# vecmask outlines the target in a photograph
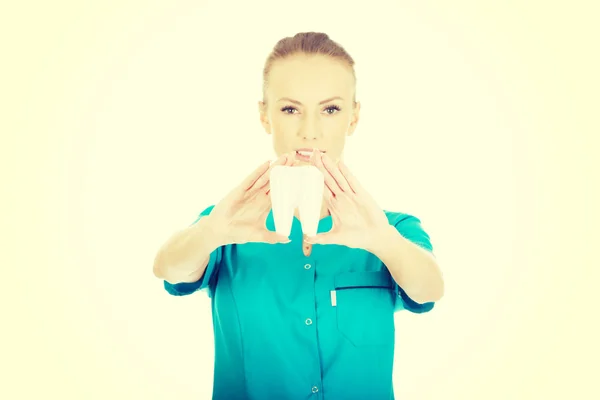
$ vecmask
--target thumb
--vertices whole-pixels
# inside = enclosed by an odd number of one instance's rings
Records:
[[[276,232],[268,231],[267,229],[267,231],[263,233],[263,242],[271,244],[284,244],[289,243],[291,242],[290,238],[283,235],[277,234]]]
[[[305,240],[307,243],[314,244],[328,244],[333,243],[335,242],[335,238],[333,234],[329,233],[321,233],[323,234],[318,234],[314,236],[307,236]]]

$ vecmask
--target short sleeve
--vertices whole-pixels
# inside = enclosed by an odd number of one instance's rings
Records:
[[[415,244],[432,253],[433,253],[433,249],[430,238],[421,225],[421,221],[417,218],[413,216],[403,214],[393,225],[401,235]],[[394,288],[397,295],[395,311],[399,311],[404,309],[414,313],[423,313],[431,311],[434,306],[435,302],[418,303],[410,298],[404,290],[394,280]]]
[[[206,291],[209,297],[212,297],[212,290],[208,290],[216,283],[216,277],[223,255],[223,247],[221,246],[213,251],[210,255],[208,263],[204,273],[198,281],[194,282],[184,282],[173,284],[165,280],[164,281],[164,289],[170,294],[174,296],[182,296],[189,295],[197,291],[204,290]],[[200,213],[200,214],[192,224],[196,224],[201,218],[210,214],[214,206],[210,206]]]

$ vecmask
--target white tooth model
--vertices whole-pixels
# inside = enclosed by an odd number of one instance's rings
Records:
[[[288,237],[291,232],[295,208],[298,208],[303,233],[309,236],[315,236],[317,233],[323,197],[324,185],[324,177],[321,171],[314,166],[274,166],[270,173],[270,192],[275,228],[277,233]]]

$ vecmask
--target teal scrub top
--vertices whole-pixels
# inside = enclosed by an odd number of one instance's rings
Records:
[[[214,361],[213,400],[263,400],[267,399],[290,400],[394,400],[392,378],[395,338],[394,312],[404,309],[416,313],[429,312],[435,303],[420,304],[412,300],[394,280],[381,260],[368,251],[337,245],[313,245],[312,253],[307,258],[302,251],[302,231],[300,221],[294,217],[290,238],[293,242],[286,244],[247,243],[222,246],[212,252],[205,273],[197,282],[171,284],[165,280],[164,287],[169,294],[177,296],[189,295],[199,290],[205,291],[211,300],[215,350]],[[407,214],[385,211],[389,222],[407,239],[431,252],[432,248],[428,234],[423,230],[419,219]],[[318,233],[327,232],[332,228],[331,215],[319,221]],[[272,210],[265,221],[270,231],[275,231]],[[196,221],[209,214],[214,206],[210,206],[202,212]]]

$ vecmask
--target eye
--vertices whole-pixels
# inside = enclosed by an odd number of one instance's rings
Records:
[[[292,111],[296,110],[295,108],[290,106],[286,106],[281,109],[281,111],[287,114],[293,114],[293,112],[286,112],[291,110]]]
[[[332,111],[330,112],[326,112],[330,115],[332,115],[335,114],[337,112],[341,111],[340,107],[334,105],[326,108],[327,111]]]
[[[336,105],[332,105],[325,108],[325,110],[328,115],[332,115],[340,111],[341,111],[340,107]],[[293,114],[295,113],[293,112],[298,110],[294,107],[290,106],[286,106],[282,108],[281,107],[281,111],[286,114]]]

